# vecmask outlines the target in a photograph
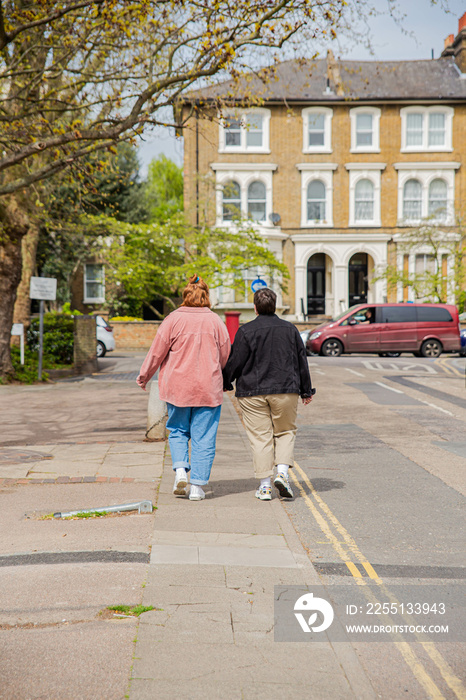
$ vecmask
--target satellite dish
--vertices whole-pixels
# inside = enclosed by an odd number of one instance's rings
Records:
[[[269,216],[270,219],[274,225],[277,225],[281,220],[281,218],[279,214],[277,213],[271,213]]]

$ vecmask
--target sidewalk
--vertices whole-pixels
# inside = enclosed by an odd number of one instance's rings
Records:
[[[298,644],[274,642],[273,585],[320,585],[320,581],[278,499],[264,503],[253,498],[256,486],[246,437],[230,397],[225,397],[210,488],[205,501],[195,502],[172,496],[173,472],[167,457],[160,486],[148,577],[143,593],[143,604],[158,607],[140,617],[129,695],[130,700],[189,698],[233,700],[271,699],[278,698],[333,700],[376,697],[353,649],[348,645],[327,643]]]

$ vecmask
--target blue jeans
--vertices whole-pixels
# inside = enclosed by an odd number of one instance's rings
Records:
[[[166,426],[169,431],[169,443],[174,471],[181,467],[188,471],[192,470],[190,483],[202,486],[208,483],[215,454],[217,432],[220,418],[221,406],[213,407],[180,407],[167,403],[168,418]],[[191,464],[189,460],[189,440],[191,440]]]

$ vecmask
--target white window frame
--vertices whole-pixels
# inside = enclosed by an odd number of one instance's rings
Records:
[[[360,228],[372,228],[381,226],[381,173],[387,165],[383,163],[347,163],[345,166],[349,173],[349,226]],[[355,218],[355,191],[357,183],[362,179],[367,179],[371,181],[374,187],[374,204],[373,219],[357,221]]]
[[[332,153],[332,125],[333,111],[331,108],[323,107],[309,107],[302,110],[303,130],[303,153]],[[316,146],[309,146],[308,136],[309,124],[309,116],[316,114],[324,114],[324,144]]]
[[[270,126],[271,110],[264,108],[253,108],[255,109],[229,111],[224,117],[220,117],[219,130],[219,153],[270,153]],[[262,117],[262,131],[263,137],[262,142],[262,146],[247,146],[248,117],[257,115]],[[241,121],[241,129],[240,138],[241,142],[239,146],[226,146],[225,130],[225,124],[228,120],[228,116]]]
[[[402,233],[398,233],[393,236],[394,243],[399,243],[396,258],[397,270],[404,270],[404,256],[408,254],[408,271],[409,275],[416,275],[416,256],[424,254],[428,255],[432,253],[432,248],[426,245],[420,245],[414,250],[407,253],[403,248],[404,237]],[[445,247],[438,250],[437,255],[441,257],[447,256],[447,277],[453,272],[454,262],[454,257],[451,252],[451,248]],[[413,289],[409,286],[408,291],[408,300],[414,302],[420,302],[424,298],[417,298],[414,293]],[[448,241],[447,245],[452,242],[458,240],[458,235],[454,233],[449,233],[445,232],[445,241]],[[447,299],[448,303],[455,304],[455,298],[454,293],[449,291],[447,295]],[[403,291],[403,287],[400,282],[398,285],[398,297],[402,299]]]
[[[273,211],[273,189],[272,185],[273,171],[277,169],[277,165],[266,163],[262,164],[230,163],[214,163],[210,166],[216,174],[216,225],[224,227],[236,227],[236,221],[223,221],[223,186],[230,181],[235,181],[240,185],[241,201],[241,215],[246,218],[248,210],[248,187],[254,181],[260,181],[265,185],[266,193],[266,217],[264,222],[252,222],[254,226],[263,227],[273,227],[270,217]]]
[[[351,145],[350,152],[355,153],[373,153],[380,152],[380,123],[381,109],[374,107],[364,107],[351,108],[349,111],[350,118],[351,140]],[[360,114],[368,114],[372,116],[372,145],[357,146],[356,135],[357,116]]]
[[[98,303],[105,303],[105,267],[103,263],[84,263],[83,277],[84,285],[83,303],[87,304]],[[87,280],[87,267],[91,265],[95,266],[98,265],[102,268],[102,281],[101,285],[102,295],[98,297],[87,297],[87,282],[93,282],[96,280]]]
[[[419,106],[411,106],[400,109],[401,123],[401,152],[411,153],[416,152],[448,152],[453,150],[452,141],[452,133],[454,110],[452,107],[440,105],[431,107]],[[445,144],[429,146],[428,141],[428,133],[429,115],[433,113],[442,113],[445,117]],[[407,146],[407,114],[417,113],[422,115],[423,122],[422,131],[422,145]]]
[[[454,224],[455,180],[455,170],[459,168],[461,164],[453,162],[428,163],[423,162],[421,163],[395,163],[394,167],[398,172],[398,225],[405,226],[415,226],[420,224],[425,219],[429,217],[429,220],[446,226]],[[404,219],[403,212],[403,195],[405,183],[411,179],[417,179],[421,184],[422,191],[421,210],[421,219],[414,220]],[[436,220],[430,219],[428,213],[428,200],[430,183],[436,179],[441,179],[445,181],[447,186],[447,194],[446,217]]]
[[[329,228],[333,227],[333,171],[337,169],[337,164],[329,163],[303,163],[296,166],[301,172],[301,228]],[[326,194],[326,199],[325,203],[326,209],[326,219],[322,221],[308,220],[307,215],[307,191],[308,185],[314,180],[321,180],[325,186]]]

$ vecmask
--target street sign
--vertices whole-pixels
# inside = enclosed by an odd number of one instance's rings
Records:
[[[256,278],[251,284],[251,289],[254,293],[257,291],[262,288],[266,288],[267,287],[267,283],[263,280],[259,278]]]
[[[21,323],[16,323],[12,325],[11,335],[18,336],[22,336],[24,333],[24,325]]]
[[[30,284],[30,298],[32,299],[52,301],[56,299],[57,279],[55,278],[35,277],[31,277]]]
[[[12,325],[11,335],[16,336],[20,336],[20,359],[21,365],[24,365],[24,324],[20,323],[16,323]]]

